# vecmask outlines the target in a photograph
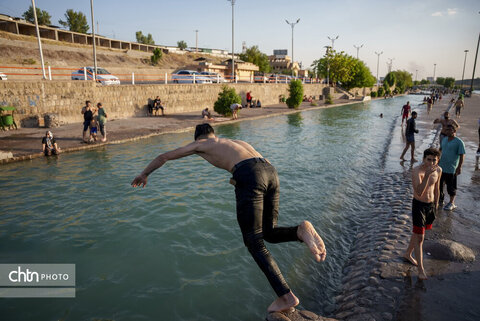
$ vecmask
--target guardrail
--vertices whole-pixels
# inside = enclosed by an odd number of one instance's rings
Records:
[[[199,74],[187,75],[171,74],[167,73],[159,74],[149,74],[132,72],[130,73],[117,73],[109,74],[115,77],[123,84],[161,84],[184,83],[199,83],[197,84],[211,83],[272,83],[276,84],[281,83],[288,83],[294,79],[299,79],[304,83],[320,83],[322,79],[303,77],[295,77],[283,75],[257,76],[242,77],[227,75],[224,77],[218,74],[214,75],[207,75]],[[109,81],[103,78],[101,74],[96,75],[85,67],[81,68],[65,68],[46,66],[46,73],[47,80],[76,80],[91,81],[95,80],[102,83]],[[11,81],[13,75],[16,80],[29,78],[34,79],[43,78],[43,72],[41,67],[7,66],[0,66],[0,72],[6,75]]]

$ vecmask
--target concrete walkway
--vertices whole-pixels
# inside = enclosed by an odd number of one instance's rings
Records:
[[[68,152],[99,147],[106,144],[115,144],[147,137],[168,133],[193,130],[196,125],[205,121],[200,117],[201,111],[177,114],[169,114],[164,117],[139,117],[124,119],[114,119],[107,122],[107,143],[99,142],[88,144],[82,142],[83,123],[77,123],[65,125],[55,128],[19,128],[18,130],[0,131],[0,164],[30,159],[43,156],[41,142],[47,130],[51,130],[55,137],[58,145],[64,152]],[[214,126],[220,124],[231,123],[249,119],[254,119],[276,115],[294,113],[299,111],[330,107],[346,104],[358,103],[358,100],[336,100],[333,105],[326,105],[322,102],[316,101],[317,107],[313,106],[309,103],[303,103],[297,110],[288,108],[285,104],[272,105],[261,108],[247,108],[240,111],[238,120],[233,120],[215,115],[217,120],[209,122]],[[105,107],[108,115],[108,106]],[[79,114],[82,107],[79,106]],[[98,137],[102,138],[99,132]]]

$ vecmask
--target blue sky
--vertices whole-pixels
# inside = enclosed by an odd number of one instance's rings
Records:
[[[393,58],[393,68],[410,71],[415,79],[415,70],[418,70],[418,79],[433,75],[433,64],[437,63],[436,76],[451,76],[461,80],[464,58],[464,50],[468,50],[465,78],[471,78],[474,58],[480,27],[480,2],[476,0],[372,1],[338,0],[334,1],[314,0],[235,0],[235,52],[240,51],[244,41],[248,47],[257,44],[262,52],[272,55],[273,49],[287,49],[291,55],[291,28],[284,20],[295,21],[301,19],[295,28],[294,58],[306,67],[324,54],[324,46],[332,44],[327,37],[340,35],[335,42],[335,49],[356,56],[356,49],[352,46],[364,44],[358,57],[366,62],[375,76],[376,72],[377,57],[374,52],[384,51],[380,58],[379,76],[384,76],[387,70],[387,58]],[[140,30],[145,34],[151,33],[157,44],[174,45],[180,40],[186,41],[189,46],[195,47],[195,29],[199,30],[199,47],[226,49],[231,50],[231,3],[226,0],[188,0],[166,1],[142,0],[94,0],[95,18],[98,22],[100,35],[134,42],[136,31]],[[57,25],[67,9],[84,12],[90,24],[90,0],[36,0],[36,6],[52,14],[52,23]],[[32,3],[28,0],[0,0],[0,13],[19,17]],[[480,76],[480,61],[477,61],[476,77]]]

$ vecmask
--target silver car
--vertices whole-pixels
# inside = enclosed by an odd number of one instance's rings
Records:
[[[7,80],[7,75],[3,73],[0,72],[0,80]]]
[[[190,70],[181,70],[172,75],[172,81],[175,83],[196,83],[201,84],[212,83],[211,79],[203,75],[198,72]]]
[[[200,74],[208,78],[214,83],[226,83],[227,81],[220,75],[216,73],[212,72],[202,71],[204,72],[200,72]]]
[[[119,78],[113,75],[105,69],[97,67],[96,81],[104,85],[119,85],[120,83]],[[85,80],[85,75],[84,68],[80,68],[71,74],[71,80]],[[86,74],[87,80],[93,80],[94,67],[86,67]]]

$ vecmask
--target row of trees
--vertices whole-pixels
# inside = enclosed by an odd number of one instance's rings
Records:
[[[343,52],[337,52],[334,50],[328,50],[324,57],[314,61],[311,66],[316,73],[316,74],[325,78],[329,77],[329,81],[333,83],[340,83],[346,90],[357,87],[372,87],[375,83],[375,77],[371,74],[370,70],[363,61],[346,54]]]
[[[66,20],[59,20],[58,23],[71,31],[82,33],[88,33],[89,27],[86,17],[81,11],[77,12],[72,9],[68,9],[64,16]],[[48,12],[37,7],[36,10],[37,20],[40,25],[51,25],[51,16]],[[22,14],[23,18],[27,21],[31,23],[35,23],[34,18],[33,6],[30,6],[29,9]]]

